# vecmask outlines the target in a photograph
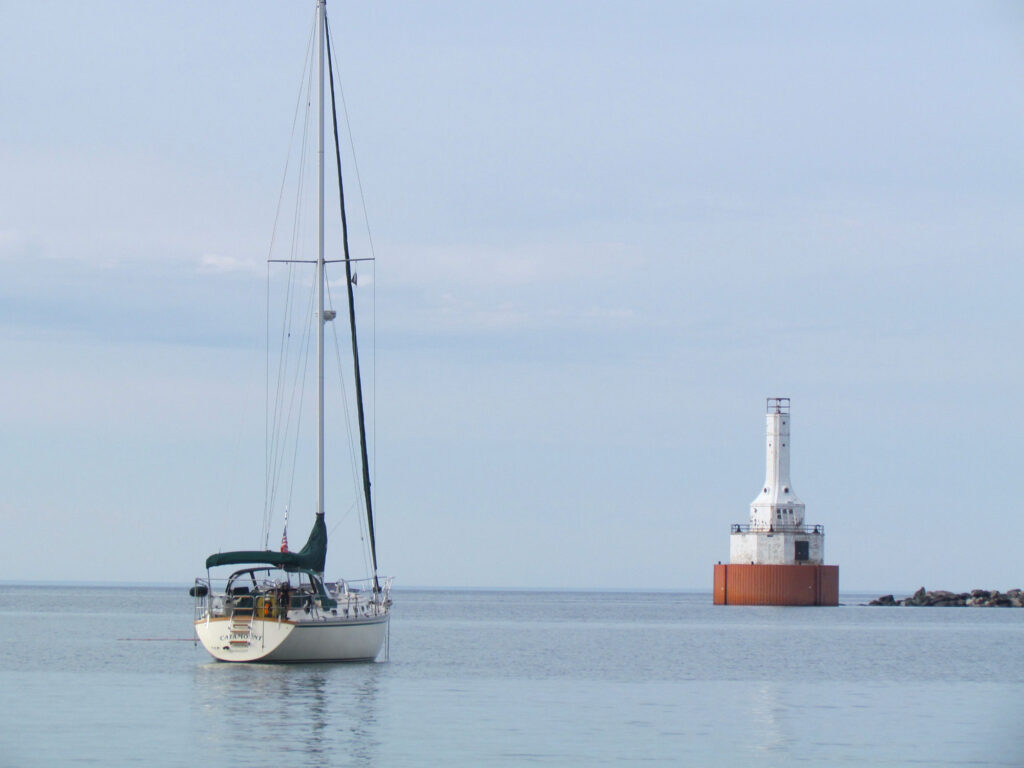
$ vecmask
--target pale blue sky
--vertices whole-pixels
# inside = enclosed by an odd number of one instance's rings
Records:
[[[1024,283],[1024,9],[1015,2],[333,3],[329,5],[378,263],[358,292],[368,347],[375,317],[375,468],[381,567],[402,585],[710,588],[712,563],[727,559],[729,524],[744,521],[763,477],[764,397],[793,397],[793,482],[811,521],[827,526],[826,558],[840,565],[842,590],[1019,587],[1024,517],[1017,509],[1024,428],[1021,287]],[[252,545],[259,532],[263,490],[264,265],[312,11],[307,2],[7,3],[0,14],[0,505],[8,545],[0,578],[188,582],[211,551]],[[332,539],[331,575],[352,573],[341,525]],[[308,503],[293,509],[292,540],[301,539],[312,513]],[[331,527],[351,506],[339,484],[328,512]],[[357,228],[353,246],[366,256],[365,228]]]

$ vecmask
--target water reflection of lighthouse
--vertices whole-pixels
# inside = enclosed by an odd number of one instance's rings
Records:
[[[790,398],[767,398],[766,463],[765,480],[761,491],[751,504],[749,524],[733,524],[730,538],[730,564],[714,566],[714,604],[806,605],[838,605],[838,566],[824,565],[824,530],[822,525],[807,526],[804,519],[805,506],[793,491],[789,475],[790,437]]]

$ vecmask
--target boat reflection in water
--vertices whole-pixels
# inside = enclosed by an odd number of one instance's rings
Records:
[[[243,747],[242,740],[252,749],[288,752],[282,763],[293,767],[330,765],[341,754],[345,763],[373,764],[380,758],[377,734],[380,676],[385,668],[380,665],[333,665],[311,664],[274,665],[225,665],[211,662],[197,666],[194,677],[193,694],[199,716],[210,719],[211,727],[200,729],[204,747],[219,755],[224,747]]]

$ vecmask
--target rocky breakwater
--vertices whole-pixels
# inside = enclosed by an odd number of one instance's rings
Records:
[[[1011,589],[1004,593],[994,590],[975,589],[969,592],[957,593],[941,590],[928,591],[923,586],[911,596],[898,601],[890,594],[871,601],[868,606],[924,606],[947,607],[1024,607],[1024,593],[1019,589]]]

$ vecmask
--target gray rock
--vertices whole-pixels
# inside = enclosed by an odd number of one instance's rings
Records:
[[[1015,588],[1001,594],[998,590],[988,590],[976,589],[969,592],[954,593],[946,590],[929,591],[922,587],[912,595],[901,600],[896,600],[892,594],[882,596],[868,604],[882,606],[895,605],[916,607],[920,606],[953,607],[967,606],[974,607],[1024,607],[1024,590]]]

